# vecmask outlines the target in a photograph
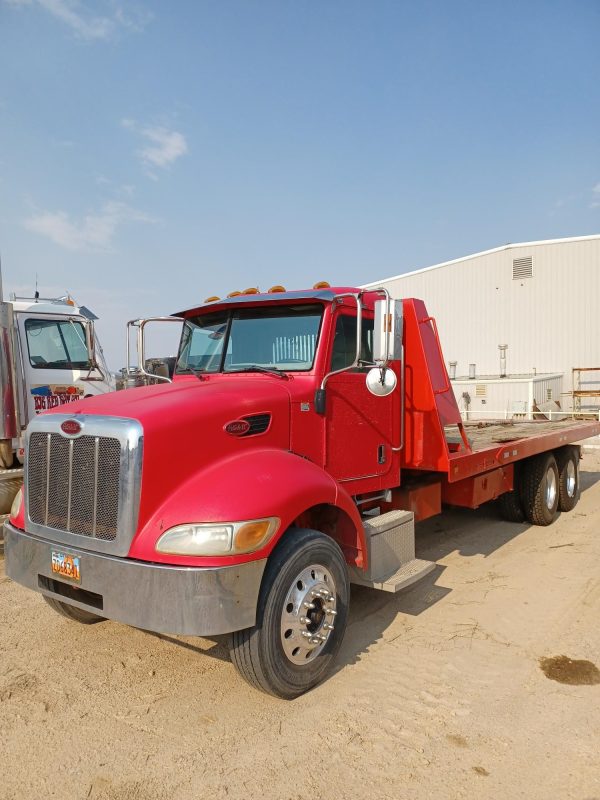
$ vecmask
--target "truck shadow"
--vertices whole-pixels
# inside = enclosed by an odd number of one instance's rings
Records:
[[[378,641],[385,638],[385,632],[399,614],[416,617],[442,600],[453,591],[449,588],[439,585],[446,567],[438,563],[435,569],[422,580],[397,594],[392,594],[358,586],[352,586],[351,600],[348,627],[336,664],[335,672],[357,662]],[[437,562],[455,552],[466,558],[477,556],[487,557],[533,526],[526,524],[511,523],[502,519],[496,503],[487,503],[478,510],[456,509],[446,510],[444,514],[416,525],[416,557]],[[582,493],[600,481],[600,472],[582,472],[580,482]]]

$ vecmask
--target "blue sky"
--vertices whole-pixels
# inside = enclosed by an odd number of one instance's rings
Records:
[[[323,279],[339,284],[362,283],[511,242],[598,233],[600,226],[600,2],[364,2],[323,0],[156,2],[117,0],[0,0],[0,239],[5,291],[32,291],[37,272],[42,293],[71,293],[101,317],[97,327],[113,370],[124,363],[124,321],[133,317],[169,313],[215,295],[251,286],[301,288]]]

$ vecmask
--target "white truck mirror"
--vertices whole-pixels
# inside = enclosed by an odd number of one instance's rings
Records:
[[[387,364],[389,361],[402,359],[403,325],[402,300],[389,299],[389,311],[388,307],[388,299],[376,301],[374,305],[374,328],[373,351],[373,360],[377,363]]]

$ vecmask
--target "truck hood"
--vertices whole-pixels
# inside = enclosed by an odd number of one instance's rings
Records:
[[[243,375],[245,377],[219,376],[202,381],[191,378],[168,384],[126,390],[89,398],[57,408],[55,412],[122,417],[138,420],[144,428],[142,486],[139,526],[143,525],[158,505],[186,479],[217,462],[255,448],[274,448],[288,450],[290,445],[290,394],[284,381],[276,377]],[[242,435],[229,434],[225,429],[229,422],[248,419],[253,426]]]

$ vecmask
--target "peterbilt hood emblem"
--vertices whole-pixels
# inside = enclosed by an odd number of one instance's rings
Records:
[[[231,435],[237,436],[241,436],[248,432],[250,428],[250,424],[247,420],[240,419],[234,420],[228,423],[224,427],[224,431]]]
[[[81,433],[82,426],[77,420],[73,419],[68,419],[63,421],[60,427],[62,432],[67,435],[72,436]]]

